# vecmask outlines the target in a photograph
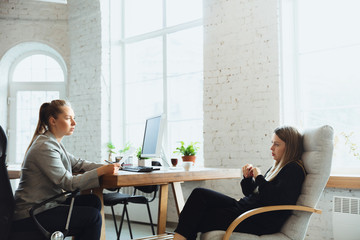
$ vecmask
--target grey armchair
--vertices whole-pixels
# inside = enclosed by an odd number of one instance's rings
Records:
[[[307,174],[303,186],[301,195],[300,195],[296,205],[286,205],[262,207],[245,212],[232,222],[226,231],[212,231],[201,234],[201,240],[238,240],[242,239],[251,240],[259,239],[274,240],[300,240],[304,239],[312,213],[321,213],[321,210],[315,209],[317,203],[330,175],[333,149],[333,129],[329,126],[323,126],[315,129],[309,129],[304,132],[304,152],[302,158]],[[237,225],[241,223],[245,219],[253,215],[264,212],[277,210],[294,210],[293,213],[285,223],[280,232],[273,234],[259,236],[243,233],[233,232]]]

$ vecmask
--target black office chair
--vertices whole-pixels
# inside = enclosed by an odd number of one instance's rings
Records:
[[[65,192],[57,195],[43,202],[36,205],[30,210],[30,214],[35,223],[38,229],[31,231],[16,231],[12,230],[12,219],[14,211],[15,203],[13,194],[9,178],[5,161],[6,160],[7,138],[4,132],[2,127],[0,125],[0,187],[1,191],[0,198],[0,227],[1,239],[8,240],[40,240],[45,239],[60,240],[66,237],[74,199],[76,192]],[[51,234],[41,226],[41,224],[37,221],[35,212],[38,208],[51,201],[68,194],[72,194],[72,200],[65,229],[62,231],[57,231]]]
[[[128,203],[142,204],[146,204],[150,222],[152,233],[154,236],[155,234],[149,203],[155,200],[159,187],[158,185],[152,185],[150,186],[140,186],[134,187],[133,195],[121,193],[118,188],[116,193],[107,193],[103,195],[104,205],[107,206],[111,206],[113,219],[115,227],[118,240],[119,240],[124,219],[125,215],[127,219],[129,231],[131,239],[133,239],[132,228],[131,230],[130,220],[127,208]],[[118,230],[114,211],[114,206],[118,204],[124,204],[120,225]],[[145,193],[153,193],[152,198],[148,198],[142,195],[136,195],[137,190],[141,191]]]

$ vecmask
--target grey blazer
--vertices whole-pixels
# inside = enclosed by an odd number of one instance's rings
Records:
[[[96,169],[103,164],[92,163],[81,159],[76,159],[72,154],[68,153],[62,144],[57,141],[55,137],[51,132],[47,131],[43,135],[39,135],[30,148],[25,157],[21,172],[21,176],[19,186],[15,193],[15,204],[14,220],[22,219],[30,216],[28,211],[34,204],[39,203],[63,191],[84,190],[92,188],[99,187],[99,180]],[[59,205],[59,203],[49,203],[39,210],[40,212]],[[81,172],[84,171],[86,173],[73,176],[73,173]]]

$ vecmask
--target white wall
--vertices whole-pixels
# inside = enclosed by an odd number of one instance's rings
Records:
[[[107,118],[106,114],[102,114],[104,107],[102,106],[104,90],[102,83],[102,59],[101,20],[100,3],[96,0],[93,1],[83,0],[68,1],[69,17],[69,38],[71,55],[70,60],[71,64],[70,68],[69,87],[69,98],[75,111],[77,122],[76,130],[71,138],[68,139],[67,150],[73,152],[86,159],[100,162],[104,156],[102,154],[105,150],[105,145],[102,139],[102,130],[107,134],[108,128],[102,125],[104,118]]]
[[[13,47],[24,42],[38,42],[46,44],[57,51],[64,59],[69,68],[69,49],[67,32],[68,24],[67,6],[62,4],[50,4],[42,2],[13,0],[8,1],[0,1],[0,89],[0,124],[6,127],[7,119],[6,113],[7,111],[7,90],[9,62],[5,62],[3,58],[6,53]]]
[[[279,75],[278,0],[205,0],[204,5],[204,152],[206,166],[239,167],[248,162],[258,165],[265,172],[271,163],[269,147],[272,130],[280,124]],[[90,160],[100,160],[104,155],[104,144],[109,133],[108,120],[109,65],[108,58],[109,54],[107,20],[102,13],[108,10],[106,3],[95,0],[68,0],[68,5],[10,0],[0,2],[0,57],[13,46],[24,41],[39,41],[48,44],[62,54],[69,68],[69,98],[75,110],[78,126],[74,136],[66,140],[67,150]],[[314,216],[310,224],[307,239],[332,239],[332,197],[336,195],[360,197],[360,190],[336,189],[326,189],[322,195],[318,207],[323,210],[323,214]],[[242,197],[238,180],[215,181],[184,183],[184,196],[188,196],[194,187],[203,186],[211,188],[237,198]],[[176,211],[172,200],[169,199],[168,221],[177,221]],[[5,98],[3,91],[1,91],[0,102]],[[0,78],[2,88],[5,80]],[[4,113],[1,107],[0,115]]]

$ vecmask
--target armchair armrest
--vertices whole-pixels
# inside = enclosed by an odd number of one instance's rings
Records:
[[[257,208],[248,211],[242,214],[233,221],[228,228],[225,233],[223,240],[228,240],[236,227],[243,221],[249,217],[253,216],[254,215],[266,212],[282,210],[294,210],[303,211],[321,214],[321,210],[309,207],[296,205],[276,205],[274,206],[269,206]]]

